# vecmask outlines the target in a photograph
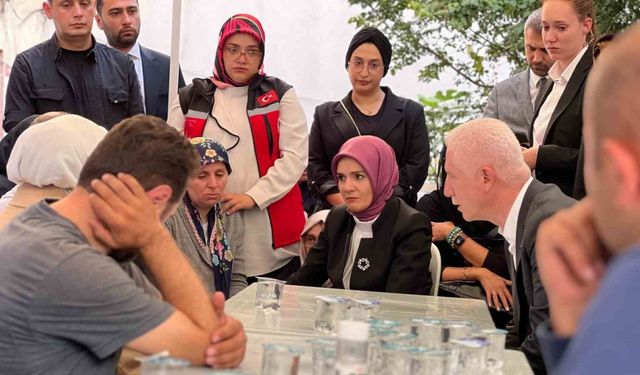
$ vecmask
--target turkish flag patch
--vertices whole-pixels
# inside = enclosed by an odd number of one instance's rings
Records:
[[[257,104],[261,107],[263,107],[275,102],[277,102],[279,99],[275,91],[273,90],[268,91],[268,92],[257,98]]]

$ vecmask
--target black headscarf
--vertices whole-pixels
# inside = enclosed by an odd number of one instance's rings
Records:
[[[387,37],[379,30],[373,27],[365,27],[355,34],[350,43],[347,51],[345,63],[345,68],[348,67],[348,63],[355,49],[361,45],[367,43],[371,43],[375,45],[380,53],[381,54],[384,66],[384,71],[383,76],[387,75],[392,55],[392,47]]]

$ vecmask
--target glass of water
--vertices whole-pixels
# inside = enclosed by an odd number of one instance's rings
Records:
[[[328,296],[317,296],[316,299],[315,322],[315,331],[322,334],[335,334],[338,326],[338,321],[345,319],[348,300],[342,297]]]
[[[410,357],[410,374],[415,375],[450,375],[450,367],[451,351],[447,350],[434,350],[417,347],[413,347],[408,350]]]
[[[373,299],[350,299],[347,306],[347,314],[346,318],[350,320],[364,321],[368,321],[375,318],[380,306],[380,301]]]
[[[473,328],[473,324],[471,321],[463,320],[447,320],[449,321],[444,321],[443,328],[442,342],[444,347],[447,348],[450,346],[449,344],[452,340],[468,336],[471,334]]]
[[[268,343],[263,345],[263,353],[261,373],[271,375],[297,375],[299,370],[301,357],[304,351],[302,347],[291,345]]]
[[[485,329],[478,332],[480,336],[486,338],[489,344],[487,354],[487,368],[492,369],[497,369],[503,367],[503,357],[505,349],[505,343],[506,339],[507,331],[502,329]]]
[[[440,349],[443,341],[443,321],[436,319],[421,318],[411,319],[411,332],[417,336],[414,343],[417,346],[429,349]]]
[[[280,280],[270,278],[258,277],[256,293],[256,299],[255,304],[258,309],[267,310],[279,311],[281,305],[285,282]]]
[[[381,330],[396,329],[402,326],[402,322],[395,320],[390,320],[374,319],[369,322],[371,328]]]
[[[453,348],[452,355],[454,366],[454,373],[460,375],[474,375],[481,374],[486,368],[486,360],[489,343],[484,337],[476,336],[472,336],[468,337],[460,338],[451,341],[452,347]]]
[[[179,369],[190,367],[190,362],[185,360],[171,357],[164,355],[166,356],[153,356],[145,358],[141,360],[141,375],[161,375],[184,371]]]
[[[313,365],[313,375],[333,375],[335,366],[336,354],[336,344],[335,340],[325,339],[317,339],[311,340]]]
[[[403,375],[411,373],[410,370],[410,356],[405,345],[398,343],[386,343],[382,345],[381,358],[381,365],[379,371],[380,374],[391,375]]]

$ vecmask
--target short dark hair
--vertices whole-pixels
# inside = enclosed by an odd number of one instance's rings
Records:
[[[102,9],[104,5],[104,0],[96,0],[96,10],[98,15],[100,15],[102,11]],[[139,4],[139,0],[136,0],[136,4],[140,5]],[[52,0],[48,0],[50,1]]]
[[[156,117],[143,115],[138,115],[122,121],[113,127],[88,158],[80,173],[78,185],[91,192],[90,182],[106,174],[128,173],[136,178],[146,191],[163,184],[169,185],[172,190],[171,202],[175,203],[182,198],[189,178],[195,176],[200,167],[198,154],[187,138],[171,127],[164,121]]]

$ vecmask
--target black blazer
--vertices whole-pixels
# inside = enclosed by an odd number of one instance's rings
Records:
[[[514,266],[511,254],[506,250],[507,263],[512,280],[513,314],[515,332],[511,332],[511,335],[516,337],[533,370],[536,375],[547,374],[544,364],[538,341],[535,334],[537,326],[549,318],[548,300],[539,275],[536,257],[535,244],[537,231],[541,222],[559,210],[572,206],[576,201],[563,194],[556,185],[542,183],[534,179],[526,191],[518,216],[516,239],[516,256],[517,270]]]
[[[146,114],[156,116],[166,121],[167,119],[168,97],[170,70],[170,57],[153,50],[140,46],[142,64],[143,66],[145,106]],[[179,72],[179,79],[178,83],[179,87],[184,87],[185,83],[180,69]]]
[[[579,152],[577,167],[573,192],[572,197],[577,200],[581,200],[583,198],[587,195],[585,182],[584,177],[584,143],[582,143]]]
[[[425,295],[430,292],[432,284],[429,270],[431,230],[430,225],[425,215],[413,209],[397,197],[391,197],[373,225],[373,238],[361,240],[355,260],[350,281],[350,289],[359,290]],[[323,230],[316,245],[311,249],[303,266],[286,281],[290,284],[312,286],[320,286],[329,278],[333,288],[344,289],[343,282],[344,269],[349,252],[351,235],[356,225],[352,215],[348,213],[345,206],[337,206],[329,213]],[[368,259],[368,267],[361,269],[358,265],[360,259]]]
[[[369,134],[379,137],[389,144],[394,150],[400,173],[398,186],[394,189],[394,193],[404,199],[410,206],[414,207],[417,199],[417,193],[423,185],[428,173],[430,158],[430,149],[423,107],[417,102],[394,95],[388,87],[381,87],[386,96],[381,123],[376,125]],[[309,137],[309,153],[308,174],[311,187],[319,199],[323,199],[326,195],[338,192],[336,182],[332,175],[331,168],[332,159],[339,151],[345,141],[359,135],[348,115],[344,110],[340,102],[327,102],[317,107],[314,114],[314,118]],[[351,91],[342,101],[350,99]]]
[[[577,65],[551,117],[543,142],[539,149],[536,164],[536,178],[542,182],[557,184],[565,194],[570,196],[573,192],[579,152],[582,136],[582,114],[584,89],[587,76],[593,64],[592,48],[589,47]],[[552,91],[553,85],[549,84],[542,91],[542,100],[537,101],[534,117],[529,135],[533,140],[533,124],[538,116],[542,105]]]

